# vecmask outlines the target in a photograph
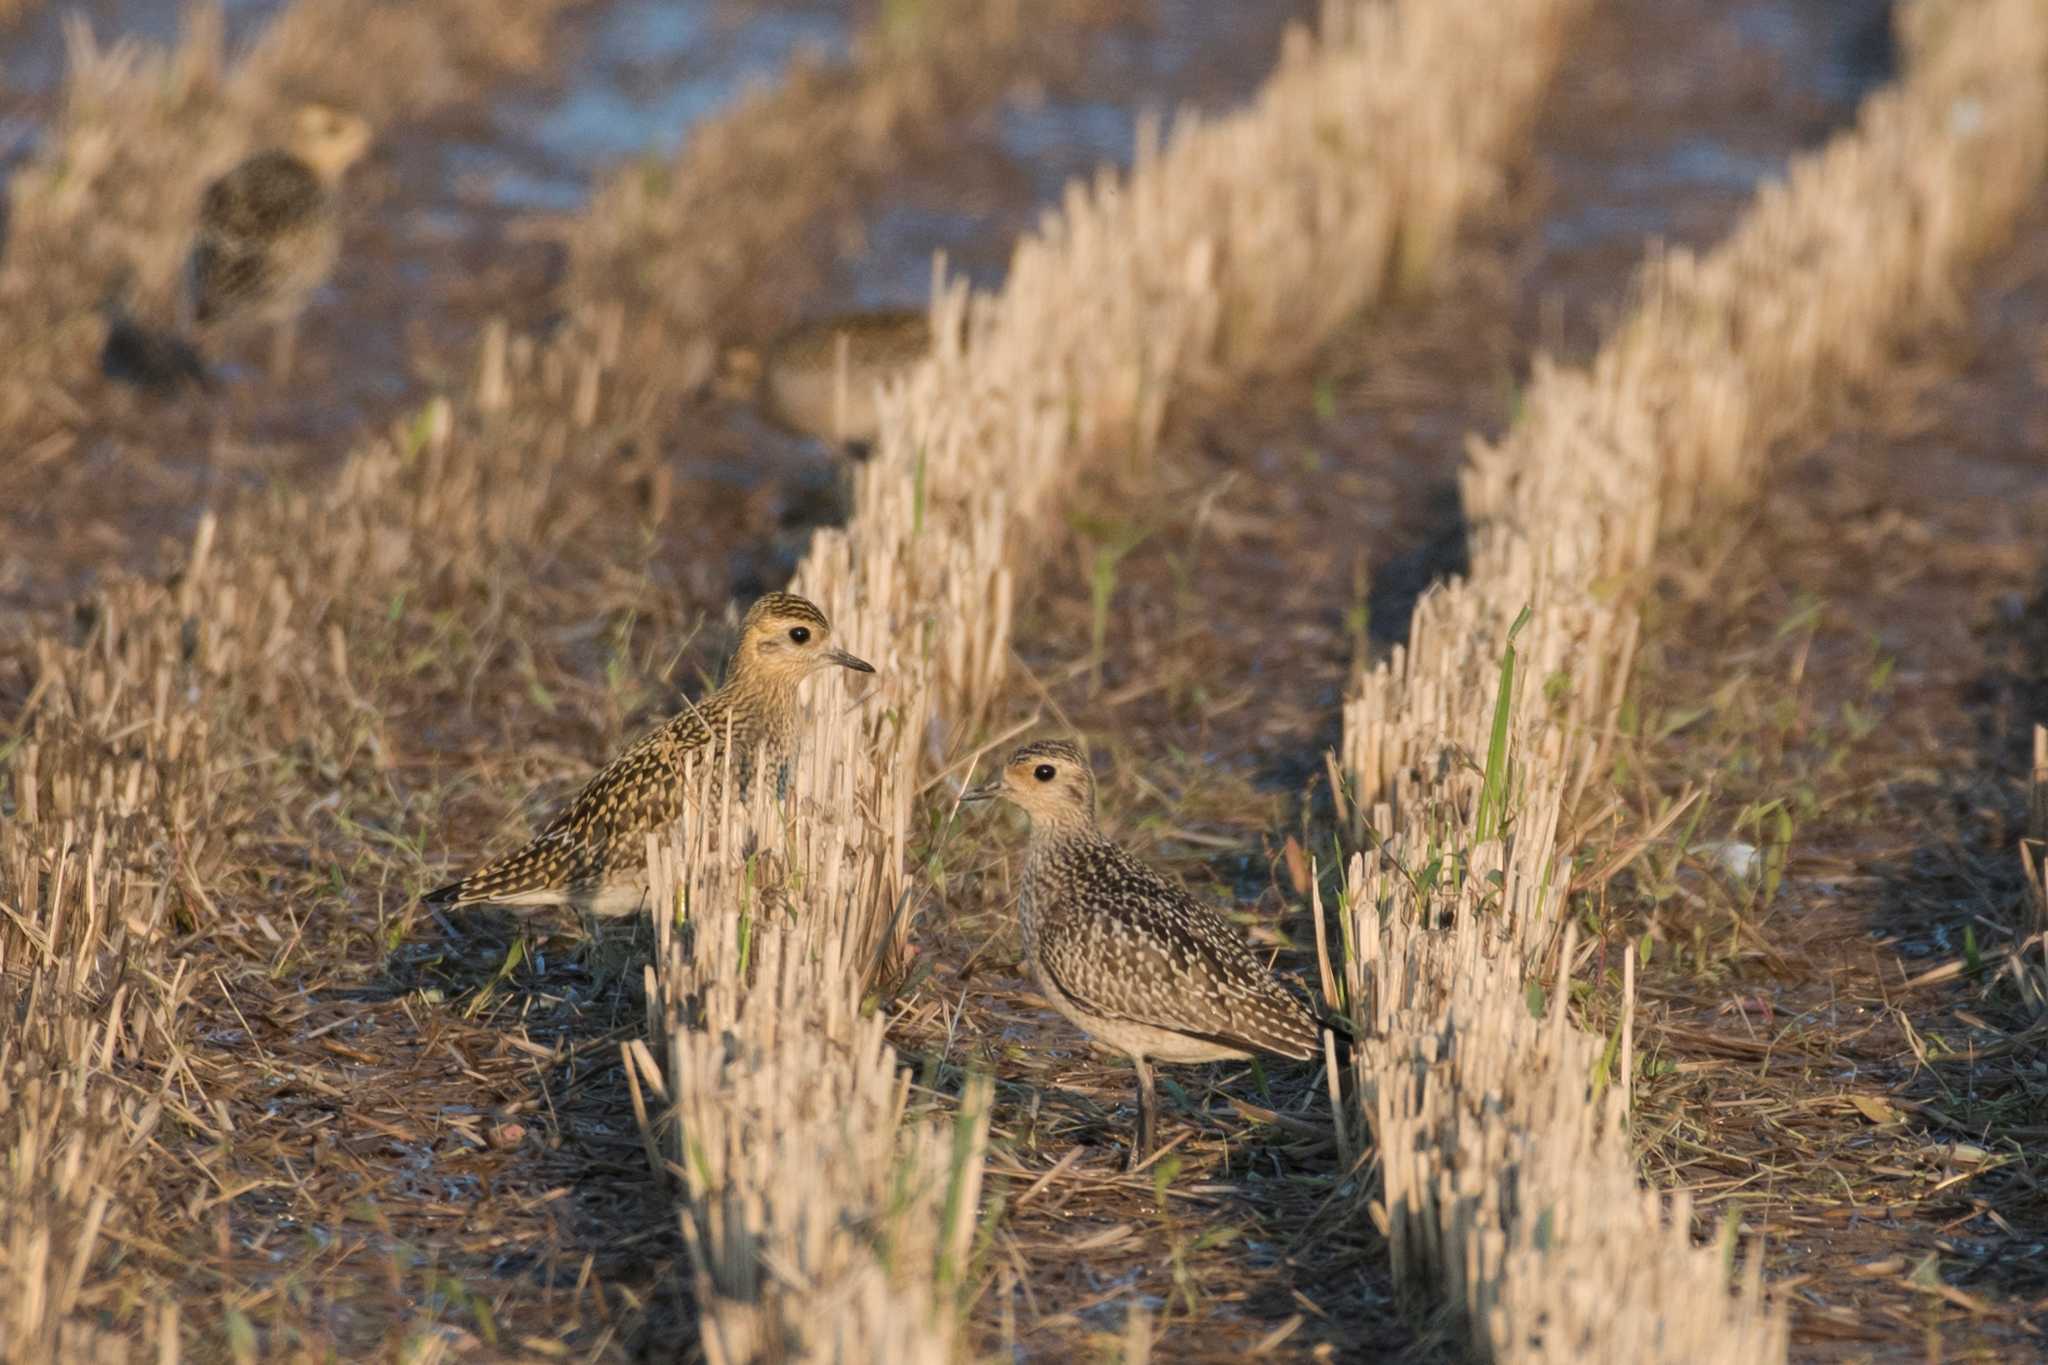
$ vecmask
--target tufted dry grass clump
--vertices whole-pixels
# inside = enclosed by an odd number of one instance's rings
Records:
[[[163,637],[110,624],[108,632],[72,656],[67,681],[44,691],[52,735],[14,754],[12,808],[0,837],[0,1146],[8,1161],[0,1198],[0,1352],[6,1359],[123,1359],[123,1338],[90,1325],[116,1290],[92,1270],[111,1244],[149,1235],[149,1151],[163,1129],[207,1132],[219,1122],[180,1076],[187,1035],[179,1011],[193,987],[183,964],[151,962],[147,949],[219,864],[226,844],[201,826],[213,756],[204,727],[175,712],[170,699],[181,669]],[[146,713],[142,723],[109,742],[78,741],[97,721],[132,708]],[[156,1328],[175,1332],[176,1309],[167,1306]],[[110,616],[133,604],[110,599]]]
[[[1757,1256],[1727,1293],[1722,1251],[1693,1248],[1687,1203],[1640,1190],[1626,1133],[1633,956],[1624,954],[1620,1001],[1602,1038],[1567,1022],[1592,945],[1578,952],[1566,905],[1578,849],[1564,818],[1600,767],[1638,631],[1632,592],[1658,539],[1708,503],[1754,492],[1774,455],[1827,420],[1830,402],[1882,368],[1891,341],[1950,314],[1958,272],[2009,229],[2048,156],[2048,15],[2022,2],[1965,7],[1925,0],[1900,12],[1912,64],[1907,80],[1869,100],[1854,131],[1795,163],[1784,184],[1766,188],[1740,229],[1704,258],[1677,252],[1650,263],[1636,308],[1584,373],[1540,366],[1519,426],[1496,448],[1475,447],[1464,498],[1475,523],[1471,575],[1420,604],[1409,646],[1366,677],[1347,707],[1342,767],[1351,784],[1353,831],[1367,851],[1351,859],[1338,916],[1345,957],[1328,984],[1372,1037],[1355,1064],[1360,1111],[1382,1148],[1386,1192],[1373,1211],[1395,1245],[1397,1273],[1415,1295],[1447,1299],[1477,1352],[1506,1359],[1758,1360],[1784,1356],[1786,1319],[1762,1304]]]
[[[9,754],[10,818],[0,830],[0,987],[10,1025],[0,1055],[0,1139],[14,1159],[15,1184],[0,1205],[0,1281],[10,1306],[4,1341],[9,1359],[69,1358],[91,1318],[131,1316],[148,1299],[131,1286],[90,1274],[108,1238],[154,1241],[164,1189],[156,1142],[220,1136],[229,1125],[190,1072],[185,1006],[195,988],[186,968],[157,952],[162,940],[217,914],[214,895],[230,875],[237,830],[249,815],[228,793],[216,740],[224,711],[190,706],[192,694],[219,686],[243,706],[283,703],[275,685],[236,686],[263,676],[241,649],[255,642],[281,643],[284,581],[261,571],[238,587],[218,581],[213,522],[208,520],[175,587],[122,584],[102,595],[77,644],[40,641],[35,686],[23,704],[28,736]],[[169,1306],[136,1328],[143,1338],[177,1331],[177,1311]],[[119,1341],[111,1335],[81,1357],[97,1358]]]

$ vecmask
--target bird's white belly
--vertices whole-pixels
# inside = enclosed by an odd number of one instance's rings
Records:
[[[522,908],[565,907],[600,917],[612,918],[628,916],[640,912],[648,902],[648,883],[642,878],[607,883],[595,889],[579,888],[573,891],[558,887],[538,888],[524,892],[488,898],[487,904]]]
[[[842,396],[836,367],[810,371],[796,365],[770,365],[766,382],[772,413],[783,423],[824,440],[871,441],[878,431],[879,419],[875,390],[877,380],[888,376],[887,370],[869,366],[850,366]]]
[[[614,918],[633,915],[641,912],[648,903],[648,883],[643,879],[608,883],[592,892],[579,895],[573,902],[578,909],[599,917]]]

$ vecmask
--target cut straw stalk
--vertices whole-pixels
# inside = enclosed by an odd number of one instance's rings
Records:
[[[97,632],[87,647],[70,652],[45,643],[40,651],[33,736],[10,757],[12,813],[0,826],[0,1051],[0,1141],[12,1176],[0,1185],[0,1359],[117,1359],[120,1342],[84,1327],[76,1318],[103,1237],[129,1228],[133,1203],[145,1197],[140,1166],[159,1115],[170,1107],[186,1133],[215,1133],[214,1116],[193,1110],[200,1097],[174,1094],[182,1037],[177,1019],[189,987],[182,969],[168,978],[149,969],[149,950],[176,908],[218,871],[228,840],[208,818],[217,813],[211,726],[178,700],[192,676],[179,614],[158,610],[161,590],[119,587],[101,596]],[[188,592],[206,582],[210,523],[196,545]]]
[[[134,970],[137,942],[151,935],[166,903],[161,884],[121,861],[137,856],[120,817],[106,811],[86,821],[0,823],[0,1034],[0,1147],[6,1161],[0,1183],[0,1360],[120,1360],[124,1343],[78,1321],[91,1266],[104,1236],[128,1230],[137,1167],[167,1106],[193,1131],[207,1131],[211,1121],[189,1113],[167,1089],[178,1053],[173,1021],[186,989],[183,973],[168,982]]]
[[[905,1121],[911,1083],[884,1039],[886,1020],[862,1009],[862,985],[872,953],[864,907],[888,896],[902,869],[902,825],[878,832],[863,803],[875,776],[866,764],[803,762],[793,774],[792,789],[835,801],[783,818],[763,790],[748,808],[712,800],[700,780],[693,820],[679,842],[649,840],[656,914],[656,985],[650,996],[650,1034],[665,1043],[670,1097],[659,1138],[685,1197],[682,1225],[692,1260],[706,1356],[716,1363],[762,1359],[949,1360],[968,1284],[992,1092],[986,1077],[968,1081],[954,1132],[927,1120]]]
[[[1477,1354],[1498,1359],[1748,1361],[1783,1358],[1787,1320],[1763,1307],[1756,1254],[1731,1295],[1719,1253],[1691,1246],[1689,1205],[1641,1190],[1625,1132],[1627,1086],[1613,1083],[1605,1043],[1565,1024],[1569,952],[1554,954],[1575,850],[1559,846],[1559,815],[1598,768],[1637,636],[1634,603],[1614,590],[1645,568],[1660,535],[1710,506],[1756,489],[1774,452],[1813,433],[1831,395],[1880,373],[1895,337],[1953,311],[1957,271],[2004,234],[2033,191],[2048,153],[2048,11],[2033,0],[1922,0],[1899,12],[1911,64],[1907,81],[1868,100],[1855,131],[1796,163],[1784,184],[1765,189],[1737,231],[1704,259],[1678,252],[1649,264],[1636,308],[1585,373],[1540,366],[1522,421],[1497,448],[1475,445],[1464,494],[1478,528],[1470,579],[1424,598],[1408,646],[1365,678],[1345,711],[1344,765],[1358,793],[1353,815],[1379,852],[1350,862],[1344,906],[1354,947],[1344,985],[1368,1040],[1355,1055],[1359,1103],[1384,1155],[1386,1220],[1403,1289],[1454,1307]],[[1525,603],[1534,617],[1518,648],[1531,686],[1502,691],[1514,759],[1503,839],[1481,839],[1482,774],[1458,755],[1485,753],[1495,712],[1489,695],[1510,623]],[[1422,867],[1462,869],[1463,876],[1416,876]]]

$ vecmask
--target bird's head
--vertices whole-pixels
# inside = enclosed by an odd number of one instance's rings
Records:
[[[794,683],[828,667],[840,667],[863,673],[874,673],[872,665],[832,643],[833,633],[829,620],[812,602],[793,594],[776,592],[756,600],[743,619],[732,671],[735,677],[742,676],[765,681]]]
[[[367,151],[372,139],[372,131],[368,122],[360,116],[326,104],[306,103],[293,112],[289,149],[308,164],[325,182],[334,183]]]
[[[962,794],[963,801],[1006,800],[1025,811],[1036,826],[1048,829],[1093,828],[1095,821],[1095,783],[1092,768],[1078,747],[1067,741],[1045,740],[1025,744],[1012,753],[995,778]]]

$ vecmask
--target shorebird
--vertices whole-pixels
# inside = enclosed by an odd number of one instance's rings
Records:
[[[1038,988],[1057,1011],[1093,1038],[1131,1057],[1136,1071],[1140,1119],[1129,1166],[1140,1166],[1152,1153],[1157,1115],[1152,1062],[1189,1063],[1272,1055],[1305,1061],[1323,1056],[1318,1018],[1260,962],[1221,915],[1108,839],[1096,826],[1094,773],[1079,749],[1063,741],[1040,741],[1017,748],[994,780],[963,793],[963,800],[1004,799],[1026,811],[1032,826],[1021,882],[1020,914],[1026,959]]]
[[[433,905],[568,906],[588,915],[611,917],[633,914],[647,902],[646,834],[672,824],[683,812],[686,795],[680,771],[684,756],[702,749],[710,758],[714,794],[720,789],[729,735],[732,770],[743,791],[756,772],[774,773],[779,784],[793,747],[799,714],[798,686],[810,676],[832,666],[872,674],[873,666],[831,643],[831,624],[817,607],[802,597],[780,592],[764,595],[748,610],[722,687],[648,734],[600,771],[559,816],[528,844],[423,897]]]
[[[295,111],[287,146],[255,152],[210,184],[203,193],[195,242],[188,262],[187,289],[191,320],[204,334],[268,322],[272,328],[272,380],[287,378],[295,349],[297,316],[309,295],[328,277],[339,254],[340,233],[334,198],[342,177],[369,147],[371,128],[361,117],[324,105],[306,104]]]
[[[834,316],[800,324],[776,337],[759,356],[741,349],[728,356],[729,386],[754,390],[764,412],[774,421],[801,434],[841,445],[858,455],[871,445],[880,430],[876,386],[897,378],[929,354],[932,339],[928,315],[921,311],[886,310]]]

